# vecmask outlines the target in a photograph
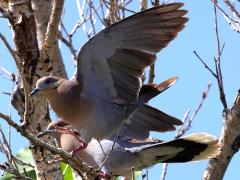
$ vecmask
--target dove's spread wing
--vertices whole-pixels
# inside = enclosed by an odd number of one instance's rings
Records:
[[[183,29],[188,19],[184,16],[187,11],[178,9],[184,5],[181,3],[173,3],[149,9],[136,14],[114,24],[103,30],[85,44],[81,49],[78,56],[77,75],[77,80],[83,83],[83,91],[91,95],[97,95],[96,88],[99,88],[117,103],[122,104],[127,104],[134,103],[138,96],[139,91],[142,85],[142,79],[144,69],[155,61],[156,57],[155,53],[159,52],[163,48],[167,46],[170,41],[176,37],[177,33]]]

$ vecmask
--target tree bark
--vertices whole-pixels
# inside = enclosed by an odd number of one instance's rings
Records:
[[[46,100],[40,97],[28,98],[29,91],[34,88],[36,82],[40,77],[52,74],[62,77],[66,77],[66,73],[65,69],[58,46],[57,39],[54,39],[55,42],[51,42],[52,44],[49,48],[47,54],[44,58],[40,58],[41,53],[46,32],[53,5],[60,2],[55,1],[33,0],[31,5],[30,1],[25,0],[21,1],[17,0],[9,0],[9,21],[13,30],[14,37],[14,41],[16,48],[16,54],[18,58],[15,61],[18,68],[20,78],[20,82],[17,87],[13,97],[12,103],[17,110],[23,121],[25,127],[27,131],[35,135],[42,131],[49,124],[50,120],[47,103]],[[62,179],[62,174],[59,163],[49,164],[48,162],[48,158],[51,154],[50,152],[36,146],[31,148],[35,163],[36,171],[38,179]]]
[[[207,168],[204,173],[203,178],[203,180],[219,180],[223,179],[224,175],[231,160],[235,153],[239,150],[240,144],[240,91],[239,91],[235,101],[231,109],[224,112],[223,125],[223,126],[219,140],[221,152],[219,156],[215,158],[210,160]]]

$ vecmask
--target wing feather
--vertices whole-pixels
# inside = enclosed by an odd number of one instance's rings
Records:
[[[133,103],[137,100],[140,89],[142,85],[141,80],[145,68],[155,62],[156,57],[155,53],[159,52],[162,48],[166,47],[171,40],[175,38],[179,31],[183,29],[188,19],[184,15],[188,12],[180,9],[183,5],[183,3],[171,3],[146,10],[131,16],[110,26],[99,33],[82,47],[78,55],[77,74],[77,80],[83,83],[85,93],[92,96],[99,96],[96,87],[101,91],[105,93],[106,97],[111,99],[118,103],[129,104]]]

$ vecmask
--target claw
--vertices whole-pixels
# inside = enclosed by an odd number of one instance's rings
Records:
[[[80,136],[80,133],[78,131],[70,129],[71,128],[67,128],[56,126],[54,128],[58,133],[69,134],[76,136]]]
[[[70,129],[71,128],[66,128],[55,125],[56,126],[53,126],[50,130],[50,128],[45,130],[45,131],[42,132],[37,135],[37,138],[44,137],[42,136],[48,135],[52,133],[67,134],[69,134],[74,136],[81,142],[83,141],[79,139],[80,133],[78,131]]]

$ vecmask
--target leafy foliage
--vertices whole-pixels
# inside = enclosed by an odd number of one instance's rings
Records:
[[[28,147],[23,149],[21,149],[16,155],[16,157],[22,161],[27,164],[29,164],[33,166],[34,164],[31,152]],[[19,170],[20,174],[24,175],[25,176],[29,177],[33,179],[36,179],[36,174],[34,168],[30,166],[24,165],[18,162],[16,162],[17,169]],[[14,177],[15,176],[7,172],[1,177],[0,176],[0,180],[12,180]]]

